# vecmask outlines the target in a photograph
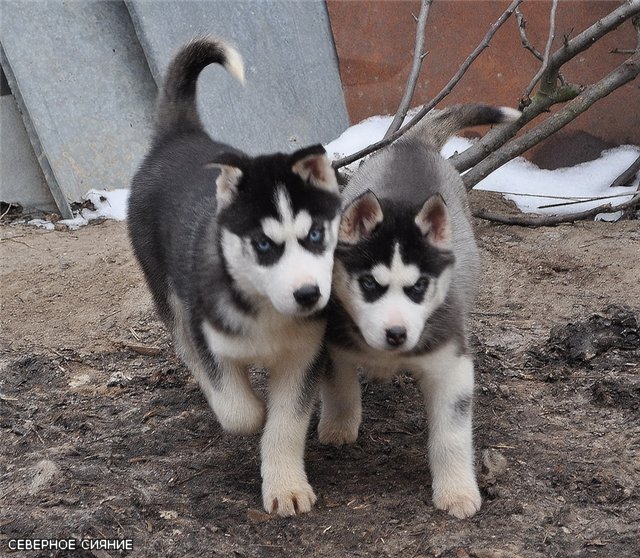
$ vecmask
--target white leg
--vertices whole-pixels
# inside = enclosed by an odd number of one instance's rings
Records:
[[[214,412],[223,429],[228,433],[242,435],[254,434],[260,431],[264,423],[265,417],[265,404],[253,391],[248,378],[248,370],[243,366],[236,363],[223,361],[219,365],[218,378],[214,385],[206,372],[202,373],[200,369],[191,368],[210,406]]]
[[[330,350],[330,360],[327,371],[320,385],[321,405],[321,414],[318,429],[319,441],[324,444],[339,445],[355,443],[362,418],[361,390],[356,365],[343,351]]]
[[[177,353],[195,377],[210,406],[224,430],[233,434],[253,434],[258,432],[264,423],[265,413],[265,404],[255,393],[250,384],[246,367],[230,361],[219,361],[210,352],[206,358],[201,356],[191,338],[182,307],[174,302],[174,310],[176,317],[174,336]]]
[[[433,500],[435,507],[446,511],[458,518],[465,518],[474,515],[481,507],[481,498],[475,477],[472,438],[472,417],[471,408],[473,388],[473,361],[468,355],[458,355],[455,345],[450,344],[431,354],[426,360],[420,384],[425,398],[429,422],[429,458],[433,481]]]
[[[261,471],[263,480],[262,491],[264,508],[269,513],[276,513],[282,516],[289,516],[310,511],[317,498],[307,480],[304,465],[304,455],[306,436],[316,395],[315,378],[323,371],[314,369],[318,364],[308,358],[299,358],[285,357],[270,371],[267,419],[261,443]]]

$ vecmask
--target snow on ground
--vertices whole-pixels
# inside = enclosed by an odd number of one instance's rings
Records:
[[[500,192],[508,199],[513,201],[522,212],[545,214],[561,214],[578,212],[609,203],[613,206],[629,201],[640,183],[638,176],[631,187],[609,187],[613,180],[629,167],[640,154],[640,146],[625,145],[605,151],[599,159],[571,167],[552,170],[541,169],[522,157],[514,159],[492,173],[477,185],[477,189]],[[389,116],[376,116],[367,119],[349,128],[339,137],[325,146],[330,157],[336,159],[356,152],[381,139],[393,119]],[[74,229],[86,224],[91,220],[99,218],[125,220],[129,192],[126,188],[112,191],[92,190],[85,195],[85,199],[91,200],[96,210],[82,209],[74,219],[58,221]],[[456,152],[462,152],[474,143],[466,138],[452,137],[442,149],[443,156],[449,157]],[[53,229],[54,225],[47,221],[33,219],[29,224]],[[598,216],[607,220],[619,218],[617,213]],[[359,161],[351,165],[353,170],[357,167]]]
[[[56,223],[66,225],[73,230],[85,225],[92,220],[100,218],[104,218],[122,221],[126,219],[129,189],[117,189],[112,191],[100,190],[90,190],[84,197],[84,201],[88,200],[92,202],[94,210],[86,209],[82,209],[76,213],[74,219],[69,219],[61,220]],[[40,219],[33,219],[26,223],[48,229],[54,229],[55,225],[51,222]]]
[[[539,168],[522,157],[515,158],[492,173],[477,185],[476,189],[499,192],[503,193],[504,197],[515,202],[520,210],[527,213],[552,214],[562,214],[579,212],[609,203],[614,207],[631,199],[640,181],[637,177],[632,186],[611,188],[610,184],[640,156],[640,146],[625,145],[605,151],[599,159],[574,166],[551,171]],[[351,127],[338,138],[325,146],[331,157],[335,159],[354,153],[381,139],[392,121],[392,117],[375,116]],[[442,149],[442,154],[447,158],[470,147],[474,143],[466,138],[452,137]],[[571,205],[556,205],[571,201]]]

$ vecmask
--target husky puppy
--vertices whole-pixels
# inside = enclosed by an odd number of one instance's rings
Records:
[[[322,408],[318,427],[320,442],[337,445],[355,442],[361,420],[361,399],[357,370],[360,366],[372,377],[388,378],[401,371],[410,371],[417,379],[425,399],[429,422],[429,458],[433,481],[433,504],[459,518],[469,517],[479,510],[481,501],[473,466],[471,409],[473,386],[473,362],[467,341],[466,322],[478,280],[479,258],[471,224],[465,188],[457,170],[438,153],[448,137],[456,130],[471,125],[500,123],[519,118],[518,110],[480,105],[462,105],[435,112],[398,140],[363,163],[342,193],[344,208],[340,226],[327,333],[330,366],[320,388]]]
[[[236,50],[224,43],[204,37],[184,46],[171,61],[159,99],[156,128],[151,148],[132,182],[128,216],[131,241],[160,315],[173,334],[176,351],[194,375],[224,431],[237,434],[257,433],[266,421],[261,442],[262,501],[267,512],[284,516],[309,511],[316,499],[305,473],[303,453],[318,377],[324,366],[321,348],[326,322],[323,310],[329,300],[334,253],[340,218],[340,198],[335,174],[322,146],[315,145],[289,155],[280,153],[254,157],[211,139],[203,129],[196,106],[196,81],[203,68],[212,63],[220,64],[242,82],[244,78],[243,62]],[[267,405],[254,393],[248,378],[249,366],[265,367],[269,372]]]

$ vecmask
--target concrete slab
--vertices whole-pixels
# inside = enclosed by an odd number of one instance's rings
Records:
[[[329,20],[324,1],[284,1],[280,0],[256,1],[225,0],[188,2],[172,1],[126,0],[134,25],[156,82],[161,84],[161,77],[171,57],[179,46],[198,35],[207,34],[222,37],[234,43],[245,59],[247,83],[244,88],[219,68],[207,68],[202,74],[198,88],[200,110],[206,127],[213,137],[253,154],[275,150],[287,151],[313,143],[331,141],[349,126]]]
[[[156,89],[126,8],[123,2],[43,0],[36,2],[11,1],[3,0],[0,33],[4,54],[1,61],[9,82],[25,121],[25,126],[52,193],[61,212],[66,217],[70,215],[69,203],[80,199],[90,188],[113,189],[126,187],[146,149],[152,121]]]
[[[10,203],[18,203],[26,208],[35,208],[47,211],[52,211],[56,209],[56,205],[34,153],[13,95],[0,96],[0,201]]]

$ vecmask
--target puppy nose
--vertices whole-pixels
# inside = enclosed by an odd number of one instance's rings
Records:
[[[406,328],[401,326],[394,326],[386,330],[386,338],[389,345],[396,347],[402,345],[406,340]]]
[[[319,300],[320,296],[320,288],[316,285],[308,284],[301,287],[294,291],[293,295],[297,303],[301,306],[308,308],[312,306]]]

